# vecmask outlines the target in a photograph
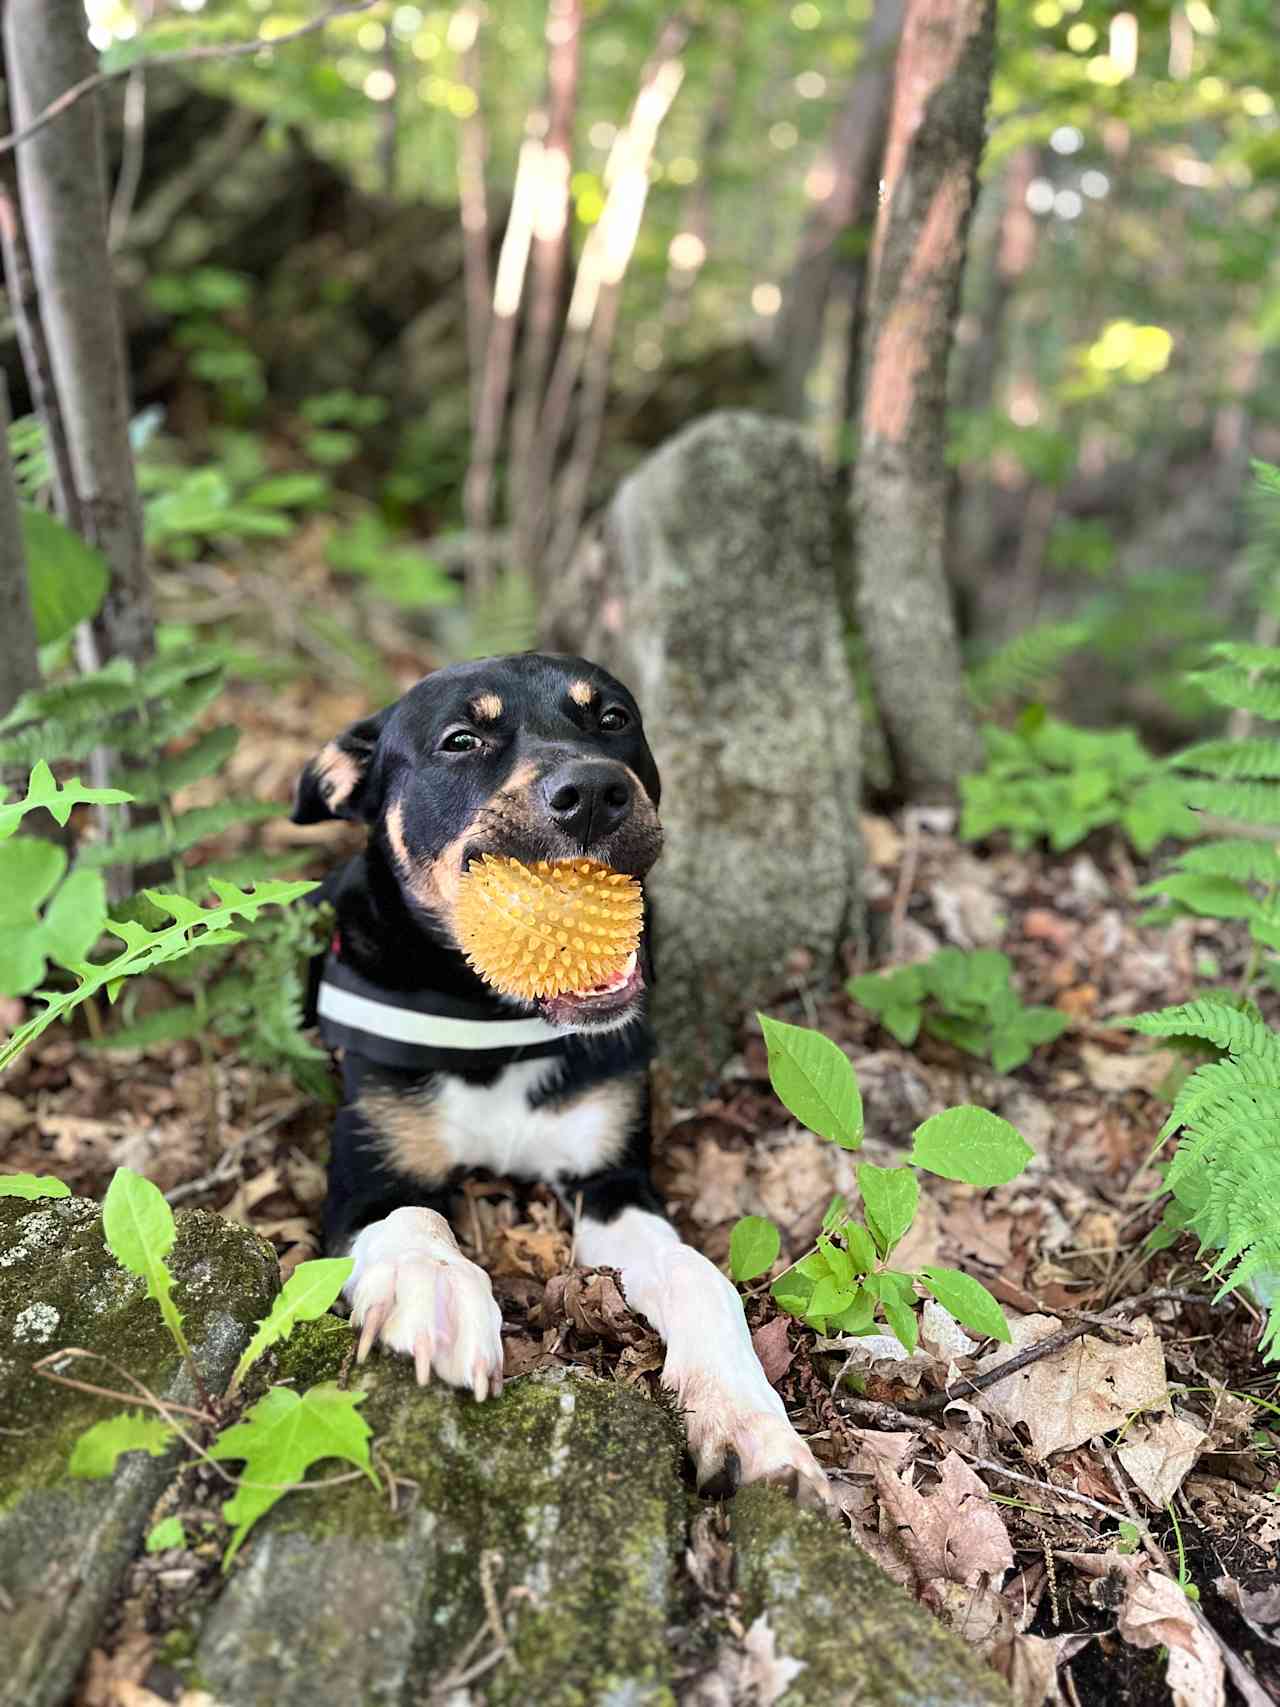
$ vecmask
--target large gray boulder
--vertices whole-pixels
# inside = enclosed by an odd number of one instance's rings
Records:
[[[139,1550],[147,1518],[185,1448],[158,1457],[127,1453],[109,1480],[72,1480],[66,1470],[74,1440],[93,1423],[128,1408],[119,1403],[49,1382],[31,1371],[46,1354],[71,1345],[104,1354],[118,1367],[78,1360],[63,1372],[88,1384],[128,1389],[121,1369],[158,1395],[188,1406],[198,1399],[158,1310],[141,1281],[120,1268],[104,1247],[100,1209],[80,1199],[26,1201],[0,1197],[0,1655],[0,1707],[61,1707],[85,1655],[97,1635],[126,1566]],[[178,1239],[169,1260],[195,1361],[209,1390],[221,1391],[257,1319],[265,1314],[278,1287],[278,1266],[272,1248],[244,1229],[203,1210],[178,1215]]]
[[[789,956],[802,949],[825,969],[857,915],[859,723],[833,561],[831,496],[808,437],[788,423],[743,411],[707,416],[672,440],[621,486],[608,513],[601,545],[580,562],[570,599],[556,619],[561,637],[612,668],[636,692],[662,776],[666,850],[648,885],[657,909],[658,983],[654,998],[661,1066],[676,1100],[691,1100],[725,1063],[742,1013],[783,986]]]

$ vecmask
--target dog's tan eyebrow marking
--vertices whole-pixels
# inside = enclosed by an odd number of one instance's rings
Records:
[[[479,695],[468,703],[467,710],[474,722],[494,722],[502,715],[503,703],[497,693],[487,692]]]
[[[584,679],[578,679],[571,683],[568,690],[569,696],[576,704],[584,708],[589,706],[596,696],[596,691],[592,684]]]

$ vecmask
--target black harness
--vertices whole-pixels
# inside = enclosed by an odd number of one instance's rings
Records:
[[[341,1047],[381,1066],[417,1073],[497,1070],[513,1063],[563,1055],[579,1032],[553,1027],[541,1017],[514,1015],[497,1003],[485,1004],[429,991],[391,991],[359,975],[330,951],[324,963],[316,999],[320,1036],[329,1047]]]

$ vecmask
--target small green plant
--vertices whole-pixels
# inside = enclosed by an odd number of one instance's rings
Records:
[[[848,980],[848,994],[873,1013],[902,1045],[913,1045],[921,1029],[991,1063],[998,1072],[1009,1072],[1029,1059],[1035,1046],[1058,1038],[1069,1022],[1067,1016],[1052,1007],[1023,1005],[1012,983],[1010,960],[1000,951],[943,949],[927,961],[876,974],[865,974]]]
[[[906,1164],[888,1169],[863,1162],[856,1169],[863,1219],[854,1219],[841,1198],[832,1202],[815,1245],[773,1280],[771,1292],[779,1307],[822,1333],[866,1334],[877,1331],[879,1317],[909,1352],[918,1344],[918,1288],[934,1297],[954,1318],[979,1334],[1008,1342],[1011,1334],[997,1299],[979,1282],[961,1271],[928,1264],[913,1274],[889,1267],[891,1255],[912,1225],[919,1198],[917,1169],[982,1187],[1003,1184],[1017,1176],[1033,1156],[1030,1147],[1010,1124],[986,1110],[968,1106],[949,1109],[918,1126]],[[790,1113],[813,1132],[853,1152],[863,1140],[863,1113],[856,1075],[843,1051],[822,1033],[761,1016],[773,1089]],[[781,1247],[777,1229],[763,1217],[747,1217],[737,1223],[731,1237],[731,1271],[736,1282],[746,1283],[770,1271]]]
[[[243,1462],[244,1469],[222,1511],[233,1532],[222,1563],[226,1571],[255,1523],[303,1479],[314,1464],[334,1458],[349,1463],[380,1487],[370,1461],[371,1431],[357,1411],[367,1395],[346,1391],[329,1381],[300,1394],[287,1387],[272,1386],[233,1425],[218,1428],[207,1406],[201,1420],[210,1438],[204,1447],[192,1437],[188,1411],[179,1417],[158,1399],[146,1410],[127,1410],[95,1423],[74,1442],[69,1462],[71,1475],[94,1478],[111,1475],[121,1454],[137,1451],[160,1456],[180,1438],[208,1462]],[[157,1187],[143,1176],[121,1167],[114,1176],[102,1205],[105,1245],[126,1270],[144,1279],[182,1356],[193,1369],[198,1390],[204,1392],[173,1291],[174,1279],[166,1260],[177,1237],[172,1211]],[[248,1373],[268,1349],[288,1339],[299,1323],[319,1318],[331,1308],[352,1270],[351,1259],[319,1259],[298,1265],[255,1332],[234,1371],[227,1396],[233,1398]],[[67,1195],[65,1184],[28,1175],[0,1176],[0,1195]],[[170,1517],[154,1527],[147,1539],[148,1552],[183,1543],[181,1521]]]
[[[1163,1187],[1170,1195],[1162,1223],[1147,1242],[1149,1250],[1167,1246],[1185,1229],[1198,1236],[1201,1251],[1216,1252],[1209,1274],[1223,1279],[1215,1302],[1245,1285],[1270,1314],[1259,1348],[1264,1360],[1280,1360],[1280,1153],[1275,1136],[1280,1115],[1280,1038],[1251,1005],[1206,996],[1194,1002],[1140,1015],[1120,1023],[1148,1036],[1196,1041],[1216,1055],[1186,1077],[1160,1134],[1162,1144],[1180,1134],[1175,1152],[1163,1171]]]
[[[1022,632],[972,670],[969,677],[970,692],[980,711],[989,714],[997,708],[1024,703],[1031,697],[1040,697],[1059,675],[1065,663],[1087,644],[1090,632],[1087,624],[1074,622],[1059,624],[1043,624]]]
[[[989,758],[986,770],[961,778],[962,814],[959,834],[966,840],[978,840],[1000,829],[1008,832],[1016,848],[1025,849],[1044,838],[1055,851],[1068,850],[1097,828],[1118,825],[1138,852],[1147,853],[1164,837],[1192,838],[1199,832],[1195,818],[1186,805],[1184,784],[1166,765],[1148,753],[1132,730],[1099,731],[1083,729],[1048,717],[1041,706],[1031,706],[1009,730],[988,723],[982,730]]]

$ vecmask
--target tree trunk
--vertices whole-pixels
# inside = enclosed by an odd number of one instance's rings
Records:
[[[6,385],[0,376],[0,609],[5,613],[0,628],[0,717],[9,711],[23,693],[40,685],[40,680],[34,619],[31,605],[17,495],[8,447],[9,409]]]
[[[947,490],[944,446],[947,367],[982,142],[994,36],[994,0],[908,0],[886,151],[886,194],[875,238],[858,456],[852,497],[858,556],[858,609],[877,701],[900,784],[915,799],[948,797],[959,775],[980,763],[982,749],[966,690],[944,568],[944,524]]]
[[[78,102],[16,151],[22,211],[85,536],[103,552],[111,571],[110,587],[80,661],[87,667],[121,654],[139,660],[152,650],[153,622],[142,540],[141,516],[128,433],[129,405],[124,348],[108,249],[107,194],[97,94]],[[4,10],[5,48],[13,121],[21,129],[70,86],[96,70],[96,59],[86,36],[82,0],[8,0]]]
[[[811,168],[805,183],[812,205],[804,223],[775,336],[778,411],[796,420],[807,415],[806,385],[819,354],[834,279],[843,246],[848,248],[847,264],[864,273],[866,252],[856,253],[860,232],[869,237],[876,210],[878,184],[894,77],[894,60],[902,27],[903,0],[876,0],[857,71],[833,123],[830,140]],[[856,306],[864,295],[853,281],[850,294]]]

